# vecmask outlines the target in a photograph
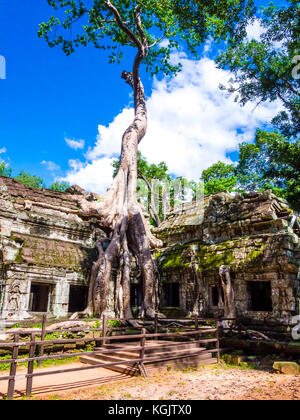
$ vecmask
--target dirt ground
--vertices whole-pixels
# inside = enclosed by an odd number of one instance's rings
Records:
[[[219,366],[209,366],[181,371],[175,370],[151,373],[149,379],[133,378],[105,384],[74,391],[61,392],[33,398],[40,399],[89,400],[300,400],[300,376],[282,375],[267,371],[263,371],[218,365]]]

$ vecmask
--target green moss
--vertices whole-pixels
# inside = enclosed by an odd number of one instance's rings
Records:
[[[18,253],[15,259],[15,263],[23,263],[24,259],[23,260],[22,249],[19,249]]]
[[[175,268],[185,265],[184,264],[182,261],[182,255],[180,254],[172,254],[168,256],[167,256],[164,260],[161,267],[162,269]]]
[[[211,253],[213,252],[204,252],[207,251],[202,249],[200,260],[199,269],[202,270],[207,270],[219,267],[222,265],[231,265],[236,261],[235,258],[233,251],[229,250],[227,250],[223,252]]]
[[[266,247],[266,244],[261,244],[259,248],[258,249],[254,249],[248,253],[248,254],[245,261],[246,263],[258,261],[263,254],[264,251]]]

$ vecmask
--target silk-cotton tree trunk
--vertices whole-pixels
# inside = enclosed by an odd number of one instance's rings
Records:
[[[235,318],[236,316],[235,303],[233,286],[231,277],[230,272],[230,267],[226,266],[222,265],[219,270],[219,274],[221,278],[221,282],[224,294],[224,317],[227,318]]]
[[[109,5],[118,23],[128,34],[137,45],[138,51],[135,58],[132,72],[123,72],[122,76],[133,89],[134,96],[135,116],[133,121],[123,135],[119,170],[110,188],[104,197],[101,208],[102,224],[105,230],[109,232],[108,237],[100,238],[96,245],[99,257],[92,270],[88,307],[86,313],[98,315],[103,314],[107,308],[108,291],[114,263],[117,259],[120,271],[117,276],[115,297],[122,315],[126,318],[132,318],[130,302],[130,281],[131,263],[130,252],[135,256],[143,281],[143,312],[150,317],[155,317],[155,267],[151,253],[151,247],[159,247],[162,243],[152,235],[150,228],[143,214],[143,210],[137,200],[137,156],[138,146],[145,135],[147,128],[147,110],[144,89],[139,72],[140,64],[147,55],[148,43],[142,29],[138,9],[136,9],[136,24],[140,31],[141,41],[135,38],[122,22],[116,9],[111,5]],[[110,242],[105,251],[102,243]]]

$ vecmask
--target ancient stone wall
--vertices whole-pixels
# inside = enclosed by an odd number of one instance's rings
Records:
[[[171,215],[156,231],[156,235],[164,241],[164,248],[158,251],[156,255],[159,265],[162,283],[179,284],[180,306],[188,313],[199,313],[206,315],[222,312],[223,304],[220,283],[219,268],[223,265],[230,267],[234,287],[237,315],[256,320],[266,318],[286,322],[299,311],[300,288],[299,288],[300,274],[299,218],[295,218],[285,201],[268,191],[264,192],[232,196],[226,193],[217,194],[206,198],[199,209],[202,222],[193,226],[191,214],[185,219],[184,213]]]
[[[299,283],[300,251],[299,241],[300,231],[299,220],[288,207],[286,202],[268,192],[232,196],[226,192],[205,198],[202,204],[192,203],[181,211],[178,207],[154,232],[164,243],[164,247],[155,252],[160,274],[159,293],[161,306],[178,307],[187,314],[198,313],[205,316],[223,312],[224,300],[220,286],[219,268],[223,265],[229,266],[233,282],[237,315],[254,320],[266,319],[286,322],[299,311],[300,290]],[[64,317],[84,306],[89,282],[91,266],[96,257],[94,245],[99,229],[100,212],[100,196],[89,194],[77,187],[73,187],[65,193],[30,188],[10,178],[0,177],[0,318],[24,319],[40,312],[47,312],[56,317]],[[142,287],[135,267],[131,281],[134,306],[139,305],[141,301]],[[115,287],[112,279],[108,301],[108,315],[115,315]]]
[[[73,287],[75,294],[87,289],[75,289],[80,286],[87,288],[89,280],[89,274],[92,262],[95,257],[94,245],[95,227],[97,223],[97,212],[87,215],[85,206],[87,202],[98,204],[99,197],[92,194],[87,194],[79,188],[71,189],[69,194],[44,189],[40,190],[28,187],[10,178],[0,177],[0,292],[0,316],[7,318],[22,319],[29,316],[32,304],[35,312],[48,312],[57,317],[68,316],[70,288]]]

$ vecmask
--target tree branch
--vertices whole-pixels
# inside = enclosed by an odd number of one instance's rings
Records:
[[[106,3],[107,8],[112,12],[115,18],[115,20],[120,29],[124,31],[137,47],[140,52],[143,48],[143,46],[141,42],[136,35],[126,24],[122,19],[119,12],[116,7],[112,4],[110,0],[107,0]]]

